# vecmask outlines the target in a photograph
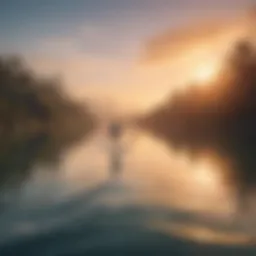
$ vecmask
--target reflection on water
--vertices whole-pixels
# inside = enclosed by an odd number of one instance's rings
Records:
[[[238,182],[232,159],[222,157],[213,150],[202,150],[200,154],[190,154],[188,150],[178,151],[168,144],[138,131],[127,130],[121,145],[123,150],[122,173],[113,180],[109,173],[109,157],[113,157],[109,152],[112,145],[109,141],[104,130],[100,130],[95,135],[73,146],[51,142],[44,136],[10,146],[3,151],[0,157],[2,196],[11,183],[16,188],[7,199],[0,216],[0,246],[1,255],[52,255],[78,255],[103,253],[135,253],[149,255],[161,253],[181,252],[177,255],[190,255],[191,250],[197,255],[234,255],[234,251],[240,255],[255,252],[253,246],[256,235],[255,211],[253,202],[247,210],[241,213],[237,208],[237,196]],[[13,176],[5,175],[4,169]],[[247,247],[237,247],[243,244]]]
[[[225,185],[224,173],[220,170],[218,164],[211,159],[204,158],[197,161],[190,159],[187,154],[183,153],[180,154],[169,150],[163,145],[151,138],[146,137],[142,137],[136,151],[130,160],[131,167],[128,167],[129,171],[126,175],[134,175],[133,179],[138,181],[140,185],[148,189],[149,197],[149,203],[155,197],[154,201],[167,206],[171,205],[182,209],[219,214],[225,214],[228,212],[233,212],[232,205],[230,199],[231,189]]]
[[[256,163],[254,153],[256,149],[255,146],[255,139],[254,132],[250,130],[245,131],[235,130],[216,132],[215,136],[202,135],[200,134],[196,136],[187,136],[186,139],[178,139],[176,140],[165,135],[159,135],[163,139],[162,141],[172,149],[174,144],[177,148],[176,151],[180,153],[182,150],[186,152],[186,156],[191,158],[197,163],[201,161],[211,160],[220,171],[221,173],[226,175],[226,186],[233,186],[237,208],[240,211],[246,211],[253,207],[251,200],[255,193],[256,175],[255,169],[256,167]]]

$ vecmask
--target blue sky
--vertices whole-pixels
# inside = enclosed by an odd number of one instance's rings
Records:
[[[2,0],[0,6],[0,31],[2,44],[1,51],[26,51],[32,50],[37,47],[37,43],[43,38],[57,36],[72,36],[75,32],[77,28],[83,24],[89,26],[97,26],[104,30],[119,34],[118,41],[122,44],[121,34],[125,35],[126,30],[134,41],[140,37],[147,36],[159,29],[163,29],[169,26],[177,26],[182,22],[192,16],[207,10],[211,12],[217,11],[224,11],[228,9],[236,9],[246,5],[245,0],[219,0],[215,1],[203,0],[127,0],[27,0]],[[90,50],[91,44],[85,41],[83,44],[84,49],[88,45],[88,50]],[[112,48],[118,44],[112,40]],[[98,46],[98,51],[102,47]]]

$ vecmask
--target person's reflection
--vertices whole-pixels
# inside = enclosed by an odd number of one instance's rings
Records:
[[[123,133],[123,129],[120,123],[116,122],[111,122],[108,128],[108,134],[110,141],[111,145],[110,146],[110,157],[109,162],[110,160],[109,167],[109,171],[111,175],[115,177],[121,173],[123,168],[122,157],[123,159],[123,151],[122,147],[121,140]]]

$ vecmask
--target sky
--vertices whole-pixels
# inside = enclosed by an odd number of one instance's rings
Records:
[[[196,71],[192,67],[198,66],[193,61],[212,59],[206,54],[198,53],[193,46],[199,43],[211,53],[219,47],[219,35],[227,35],[227,31],[236,31],[243,22],[235,20],[251,5],[252,1],[238,0],[139,0],[25,0],[2,0],[0,6],[0,33],[1,37],[0,54],[20,54],[36,72],[45,75],[54,75],[61,77],[65,88],[72,96],[82,100],[90,99],[94,103],[98,102],[100,107],[107,105],[109,109],[121,109],[129,111],[145,110],[161,101],[174,88],[190,79]],[[160,56],[162,65],[153,58],[153,65],[147,65],[150,61],[143,56]],[[212,71],[206,68],[203,74],[201,71],[201,79]],[[169,60],[167,64],[163,64],[162,59]],[[209,50],[211,45],[216,48]],[[225,37],[223,40],[230,41]]]

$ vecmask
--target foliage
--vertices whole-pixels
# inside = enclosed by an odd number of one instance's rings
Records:
[[[81,133],[89,131],[93,125],[92,117],[87,107],[78,104],[67,97],[61,89],[61,85],[59,81],[49,78],[42,78],[37,76],[25,66],[24,62],[17,58],[7,58],[1,57],[0,62],[0,134],[2,138],[10,137],[14,138],[35,133],[44,132],[50,133],[56,136],[63,134],[63,137],[69,136],[73,133]]]

